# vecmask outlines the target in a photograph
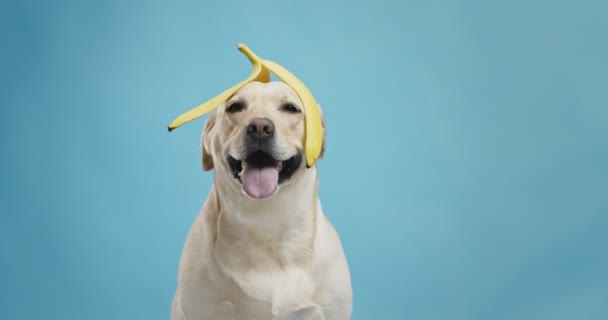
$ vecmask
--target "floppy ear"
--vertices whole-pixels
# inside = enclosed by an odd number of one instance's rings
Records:
[[[322,140],[322,144],[320,153],[319,158],[322,158],[324,154],[326,143],[326,128],[325,121],[322,110],[321,109],[319,104],[319,111],[321,119],[322,130],[323,132]]]
[[[209,171],[213,169],[214,165],[213,158],[210,151],[211,149],[212,133],[212,129],[214,128],[216,121],[216,112],[215,110],[210,113],[205,125],[201,138],[202,156],[202,166],[204,171]]]

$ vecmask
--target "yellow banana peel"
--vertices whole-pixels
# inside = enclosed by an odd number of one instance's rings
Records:
[[[170,131],[211,111],[224,102],[237,91],[247,84],[253,81],[258,81],[266,83],[270,81],[270,72],[274,73],[279,79],[291,87],[296,93],[302,102],[304,110],[305,128],[305,150],[307,167],[312,167],[320,155],[322,147],[322,124],[320,111],[314,97],[307,87],[294,75],[285,68],[274,62],[260,58],[244,44],[238,44],[238,50],[245,54],[252,64],[252,71],[249,77],[213,98],[206,102],[184,113],[178,117],[169,124],[168,129]]]

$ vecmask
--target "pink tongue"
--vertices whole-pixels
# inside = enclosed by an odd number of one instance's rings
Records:
[[[244,164],[243,167],[240,178],[245,192],[253,198],[260,199],[266,198],[272,195],[276,191],[278,183],[278,168],[276,167],[253,168]]]

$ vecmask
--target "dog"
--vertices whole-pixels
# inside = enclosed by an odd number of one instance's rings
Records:
[[[352,292],[349,268],[338,234],[324,214],[318,196],[318,172],[316,166],[306,167],[304,149],[305,134],[304,111],[298,95],[287,85],[281,82],[251,82],[239,90],[209,115],[201,138],[203,167],[205,171],[214,170],[214,183],[200,213],[194,222],[185,243],[180,261],[177,286],[172,305],[171,320],[196,319],[209,320],[234,319],[261,320],[314,319],[337,320],[350,319],[352,311]],[[323,151],[325,144],[325,126],[323,122]]]

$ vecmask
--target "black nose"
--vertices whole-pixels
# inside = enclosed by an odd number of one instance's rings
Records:
[[[262,140],[270,137],[274,135],[275,128],[273,122],[268,119],[264,118],[253,118],[247,126],[247,132],[246,130],[248,136],[257,140]]]

